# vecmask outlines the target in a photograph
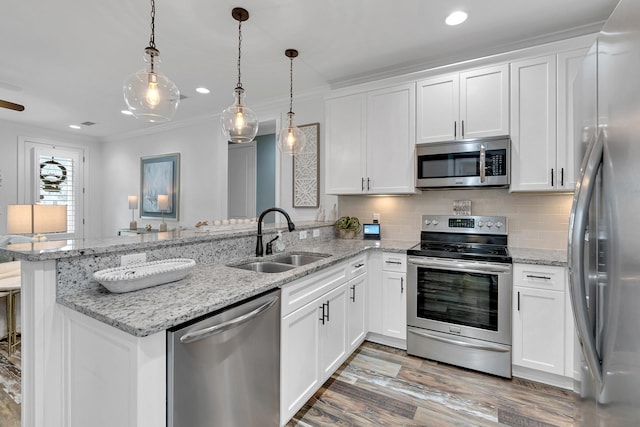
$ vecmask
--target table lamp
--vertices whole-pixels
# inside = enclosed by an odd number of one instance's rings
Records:
[[[158,211],[159,210],[160,210],[162,214],[162,222],[159,227],[159,231],[163,232],[167,230],[167,226],[164,220],[164,212],[169,209],[168,208],[168,195],[162,195],[162,194],[157,196]]]
[[[11,234],[32,234],[32,241],[45,241],[48,239],[41,233],[54,233],[67,231],[67,205],[36,205],[8,205],[7,210],[7,232]]]
[[[131,209],[132,213],[132,219],[130,223],[130,230],[137,230],[137,222],[135,221],[134,214],[135,211],[138,207],[138,197],[136,196],[128,196],[129,209]]]

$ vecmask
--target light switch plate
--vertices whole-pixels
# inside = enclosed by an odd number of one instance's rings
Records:
[[[300,231],[299,236],[300,240],[305,239],[307,238],[307,230],[302,230],[304,231]]]
[[[319,237],[320,235],[320,230],[316,229],[314,229],[313,232],[313,237]]]

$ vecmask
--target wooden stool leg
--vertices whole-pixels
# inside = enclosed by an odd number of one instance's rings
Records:
[[[18,343],[17,338],[16,306],[17,298],[19,291],[10,291],[7,297],[6,304],[8,332],[8,357],[11,357]]]

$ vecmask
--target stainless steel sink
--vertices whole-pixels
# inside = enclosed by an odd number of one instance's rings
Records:
[[[257,261],[236,265],[232,265],[232,267],[263,273],[275,273],[284,272],[295,268],[295,266],[290,264],[284,264],[276,262],[268,261]]]
[[[332,256],[327,254],[288,254],[277,257],[272,260],[274,262],[292,265],[295,266],[301,266],[317,261],[321,260],[327,257]]]

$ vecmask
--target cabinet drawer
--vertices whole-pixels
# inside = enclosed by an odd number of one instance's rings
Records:
[[[535,265],[521,264],[514,264],[513,270],[514,286],[561,291],[565,291],[565,268],[556,266]]]
[[[406,272],[406,254],[386,252],[382,254],[383,260],[383,270],[385,271]]]
[[[367,271],[367,254],[362,254],[351,259],[348,263],[348,278],[350,279],[359,276]]]
[[[343,283],[347,281],[347,262],[342,263],[329,267],[311,275],[287,284],[281,288],[281,314],[283,317],[317,298]]]

